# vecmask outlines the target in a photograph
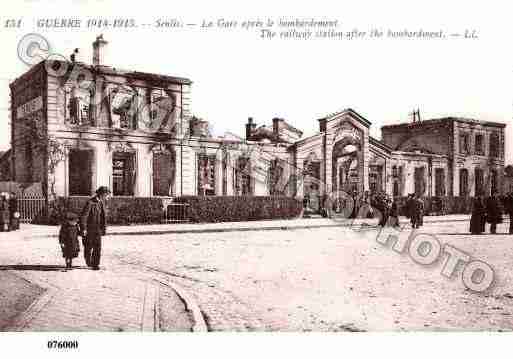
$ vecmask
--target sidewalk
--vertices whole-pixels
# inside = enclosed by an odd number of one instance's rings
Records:
[[[5,322],[1,330],[8,331],[190,331],[193,324],[190,319],[188,309],[172,286],[159,282],[147,272],[120,264],[115,258],[102,258],[102,270],[93,271],[83,265],[83,257],[75,258],[73,270],[66,270],[63,266],[63,259],[54,240],[21,236],[19,232],[0,233],[0,270],[1,278],[18,277],[32,287],[39,288],[27,304],[22,307],[11,305],[11,309],[0,311],[0,322]],[[21,290],[9,285],[9,281],[1,281],[0,291],[5,297],[4,303],[19,301]],[[25,231],[30,230],[30,226],[26,226]]]
[[[347,219],[335,220],[327,218],[300,218],[302,219],[237,222],[207,223],[188,224],[184,223],[176,224],[163,224],[141,225],[119,226],[109,226],[107,232],[107,236],[126,235],[178,234],[189,233],[208,233],[244,231],[281,230],[304,229],[326,228],[335,227],[347,227],[353,225],[358,225],[364,222],[373,225],[377,224],[377,219]],[[54,226],[28,225],[22,225],[19,233],[25,237],[57,237],[58,233],[58,227]],[[446,216],[424,216],[424,223],[436,223],[466,221],[470,221],[470,215],[448,215]],[[402,216],[399,221],[404,224],[409,224],[409,220]]]
[[[158,318],[158,286],[125,278],[115,277],[103,271],[91,271],[87,269],[75,269],[65,274],[67,278],[58,278],[55,283],[46,282],[48,286],[44,294],[40,297],[20,316],[12,324],[9,329],[15,331],[155,331],[159,329]],[[61,285],[62,280],[68,282],[66,286]]]

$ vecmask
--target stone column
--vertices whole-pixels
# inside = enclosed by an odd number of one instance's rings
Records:
[[[93,169],[93,183],[96,183],[95,189],[100,186],[108,186],[112,191],[112,156],[113,152],[109,148],[106,142],[95,142],[94,146],[96,147],[95,152],[96,156],[96,170]]]
[[[136,177],[134,193],[134,196],[141,197],[150,197],[153,195],[152,190],[152,182],[153,180],[152,175],[153,153],[150,149],[149,145],[143,144],[138,144],[134,146],[136,149],[135,155]]]

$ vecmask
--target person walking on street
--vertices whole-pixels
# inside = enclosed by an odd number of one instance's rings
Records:
[[[505,196],[504,201],[504,205],[506,213],[509,214],[509,234],[513,234],[513,192],[511,192]]]
[[[399,212],[398,203],[396,198],[394,198],[392,203],[390,207],[390,211],[389,215],[390,221],[390,225],[395,228],[395,227],[399,227]]]
[[[416,221],[416,228],[423,226],[424,208],[425,210],[424,202],[421,197],[420,195],[417,195],[415,199],[415,203]]]
[[[387,201],[387,199],[384,194],[382,194],[378,196],[378,207],[377,207],[380,212],[380,221],[378,225],[384,227],[385,227],[388,222],[389,214],[389,205]]]
[[[0,196],[0,231],[9,231],[9,221],[10,217],[9,208],[9,204],[5,195]]]
[[[496,232],[497,224],[502,223],[503,219],[502,218],[502,214],[500,202],[498,197],[497,192],[493,192],[491,197],[488,198],[486,202],[486,209],[487,213],[486,215],[488,224],[490,222],[490,233],[495,234]]]
[[[106,234],[105,202],[110,192],[109,188],[102,186],[97,189],[95,196],[88,200],[82,211],[80,218],[80,233],[83,238],[84,250],[84,254],[86,265],[90,267],[94,270],[99,270],[101,254],[101,237]]]
[[[470,222],[470,230],[471,234],[481,234],[485,231],[486,217],[486,207],[482,196],[478,194],[475,198],[473,202],[472,211]]]
[[[9,202],[10,224],[10,230],[17,230],[21,227],[19,225],[20,219],[20,214],[18,210],[18,200],[16,194],[12,191],[9,198]]]
[[[66,268],[71,270],[72,266],[72,259],[77,257],[80,250],[80,247],[78,239],[79,228],[78,227],[78,218],[76,214],[70,212],[66,214],[59,233],[59,244],[60,244],[63,256],[65,258]]]
[[[415,203],[414,196],[413,194],[409,194],[408,197],[406,204],[407,209],[406,212],[411,224],[412,228],[416,228],[416,216],[415,218],[416,207]]]

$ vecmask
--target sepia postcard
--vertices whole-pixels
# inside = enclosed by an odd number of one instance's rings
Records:
[[[512,28],[508,6],[498,2],[282,2],[72,1],[29,0],[8,4],[4,1],[0,18],[1,60],[0,81],[0,344],[43,357],[60,353],[92,355],[93,351],[138,357],[168,350],[181,356],[330,356],[348,346],[343,355],[382,355],[380,347],[396,334],[418,351],[434,333],[442,342],[456,334],[460,343],[507,337],[513,330],[513,173]],[[481,352],[458,346],[452,355],[477,355]]]

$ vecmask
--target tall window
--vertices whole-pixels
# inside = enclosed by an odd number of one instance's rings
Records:
[[[476,168],[475,171],[475,195],[484,195],[484,174],[482,169],[478,168]]]
[[[71,89],[66,91],[65,96],[65,105],[66,109],[65,114],[66,122],[73,125],[84,125],[90,123],[90,100],[91,96],[89,91],[77,89]]]
[[[477,134],[475,138],[475,153],[478,155],[484,155],[484,140],[483,135],[479,134]]]
[[[111,106],[111,111],[112,127],[124,129],[136,129],[136,119],[137,97],[134,90],[126,88],[117,87],[111,90],[109,99]]]
[[[376,192],[380,192],[383,190],[382,185],[382,171],[383,167],[378,165],[373,165],[369,167],[369,187],[370,191],[376,193]]]
[[[118,196],[133,196],[134,194],[135,181],[136,177],[135,162],[135,153],[119,152],[115,152],[113,156],[113,164],[112,179],[113,195]]]
[[[395,182],[394,180],[393,187],[393,196],[396,197],[400,195],[399,192],[400,192],[399,183],[397,180]]]
[[[173,192],[175,172],[175,162],[173,154],[165,152],[155,152],[153,155],[153,196],[172,196]]]
[[[215,195],[215,168],[216,156],[212,155],[200,154],[198,157],[198,195],[204,195],[208,196]]]
[[[280,188],[280,181],[282,177],[283,173],[283,168],[280,163],[279,159],[274,159],[270,161],[269,168],[269,195],[279,195],[283,194],[283,188]]]
[[[93,151],[73,149],[69,151],[69,195],[89,196],[92,191],[92,157]]]
[[[468,133],[464,133],[460,134],[460,153],[463,154],[469,154],[470,152],[470,137]]]
[[[445,196],[446,189],[445,186],[445,172],[443,168],[438,168],[436,169],[435,170],[435,195],[438,196]]]
[[[149,116],[150,122],[148,125],[149,128],[157,130],[166,128],[169,124],[174,124],[175,112],[176,105],[175,102],[175,97],[170,90],[160,89],[152,89],[149,93],[149,97],[150,107]]]
[[[235,181],[235,195],[252,195],[251,180],[251,163],[249,157],[239,157],[237,160],[234,177]]]
[[[493,193],[498,192],[499,188],[498,187],[498,175],[497,170],[491,170],[490,175],[490,179],[491,191],[492,195]]]
[[[500,139],[499,135],[495,133],[491,133],[493,134],[490,134],[489,153],[490,157],[499,157],[499,153]]]
[[[468,196],[469,194],[469,181],[468,170],[466,169],[460,169],[460,190],[459,192],[460,196]]]
[[[416,167],[414,171],[414,182],[415,194],[421,196],[425,194],[426,185],[425,180],[425,168],[423,167]]]

